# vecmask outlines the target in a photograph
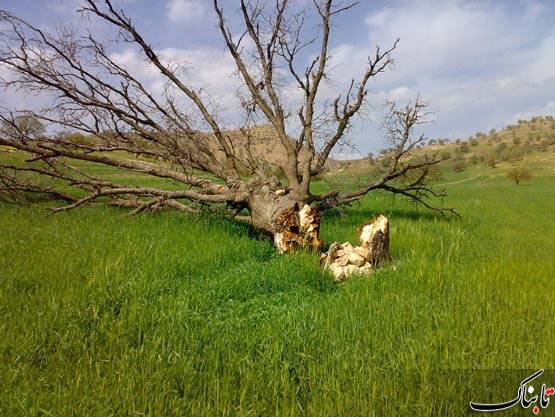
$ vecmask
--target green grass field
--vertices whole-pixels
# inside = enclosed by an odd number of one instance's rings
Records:
[[[49,216],[43,207],[0,206],[0,415],[13,416],[311,416],[464,415],[470,400],[505,400],[513,398],[523,373],[511,378],[515,385],[487,388],[476,382],[485,375],[502,375],[501,370],[555,368],[555,215],[555,171],[548,164],[529,182],[518,187],[504,178],[504,168],[472,168],[458,174],[448,173],[442,181],[450,191],[447,203],[457,208],[463,218],[444,219],[382,194],[372,194],[346,210],[327,213],[321,222],[324,242],[356,240],[356,227],[380,212],[391,218],[392,264],[373,275],[337,285],[317,267],[316,254],[277,255],[270,242],[246,226],[223,219],[166,212],[127,217],[115,209],[92,207]]]

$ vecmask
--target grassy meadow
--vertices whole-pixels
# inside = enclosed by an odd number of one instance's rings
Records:
[[[42,204],[26,207],[0,204],[0,416],[417,416],[470,414],[469,400],[506,400],[514,397],[519,381],[529,373],[510,373],[516,369],[555,368],[555,215],[555,173],[552,161],[539,165],[532,180],[517,187],[505,177],[508,163],[494,168],[472,166],[462,172],[447,171],[439,182],[450,191],[446,203],[457,208],[462,218],[442,218],[381,193],[373,193],[352,207],[324,214],[321,234],[326,243],[356,239],[356,227],[381,212],[390,217],[392,263],[371,276],[337,285],[317,267],[317,255],[306,253],[278,256],[269,241],[247,226],[224,219],[168,212],[127,217],[119,210],[94,206],[49,216]],[[509,376],[491,388],[477,382],[504,374]]]

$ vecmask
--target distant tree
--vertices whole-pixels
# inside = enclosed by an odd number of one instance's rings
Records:
[[[442,160],[449,160],[451,157],[451,152],[447,150],[445,150],[440,153],[440,156]]]
[[[517,161],[522,159],[523,153],[522,155],[522,150],[520,147],[516,146],[515,147],[508,149],[504,150],[499,156],[500,160],[504,161],[513,162]]]
[[[507,147],[506,143],[502,142],[495,147],[495,153],[499,155],[500,154],[504,151]]]
[[[28,140],[34,140],[39,139],[45,135],[45,128],[42,122],[36,116],[31,113],[23,112],[20,114],[15,114],[10,122],[4,121],[3,122],[0,128],[0,136],[10,137],[24,142]]]
[[[460,152],[464,153],[468,153],[470,151],[468,142],[462,142],[459,147]]]
[[[62,132],[57,135],[57,140],[61,140],[77,145],[91,146],[95,144],[94,138],[90,135],[84,135],[79,132]]]
[[[519,147],[520,154],[523,155],[529,154],[533,152],[533,147],[531,143],[530,142],[526,142],[528,143],[525,143],[520,146]]]
[[[490,135],[495,135],[496,133],[496,129],[494,128],[492,128],[489,132]]]
[[[513,181],[518,185],[523,181],[528,181],[532,179],[532,173],[527,167],[523,166],[517,166],[509,169],[507,173],[507,178]]]
[[[489,155],[485,160],[486,165],[491,168],[496,168],[497,166],[497,160],[495,156],[496,155]]]
[[[477,146],[478,144],[478,139],[474,138],[472,138],[471,140],[470,138],[469,144],[470,142],[470,146]]]
[[[454,160],[452,166],[453,171],[458,173],[463,171],[466,169],[466,165],[463,159],[456,159],[458,160]]]

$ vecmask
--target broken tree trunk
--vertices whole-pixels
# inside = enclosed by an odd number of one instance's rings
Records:
[[[366,224],[360,229],[359,238],[360,246],[368,250],[368,260],[373,266],[378,267],[390,260],[389,249],[389,219],[381,214],[379,217],[371,222]]]
[[[367,274],[373,271],[374,268],[382,265],[390,259],[389,254],[389,220],[384,216],[380,216],[371,222],[364,225],[360,230],[359,236],[360,246],[353,246],[349,241],[342,244],[335,242],[330,245],[328,252],[322,255],[320,259],[320,263],[323,268],[331,271],[336,281],[340,282],[345,280],[355,274]]]
[[[274,243],[280,252],[290,252],[300,248],[306,248],[318,252],[323,248],[323,241],[319,239],[320,218],[316,210],[305,204],[301,210],[289,209],[283,211],[276,217],[275,224]]]
[[[280,253],[289,252],[299,249],[306,248],[318,252],[323,248],[323,242],[319,239],[320,219],[317,210],[306,204],[300,203],[291,197],[286,189],[271,190],[263,187],[254,194],[249,201],[249,207],[251,214],[251,221],[254,226],[269,233],[273,236],[274,244]]]

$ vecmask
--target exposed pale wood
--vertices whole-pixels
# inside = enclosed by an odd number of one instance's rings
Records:
[[[275,226],[274,241],[275,245],[281,253],[286,252],[290,252],[300,248],[306,248],[317,252],[321,250],[323,243],[319,238],[320,220],[319,216],[316,210],[305,204],[299,212],[293,208],[287,209],[281,212],[277,217],[275,221]]]
[[[360,231],[359,238],[360,246],[368,251],[367,260],[374,266],[378,267],[389,261],[390,257],[389,252],[389,219],[381,214],[378,218],[363,226]]]
[[[371,273],[377,267],[381,266],[390,259],[389,254],[389,220],[383,215],[361,227],[359,235],[360,246],[355,246],[348,242],[341,244],[337,242],[332,243],[326,253],[322,254],[320,261],[322,267],[331,271],[336,281],[341,282],[356,274],[363,275]]]

